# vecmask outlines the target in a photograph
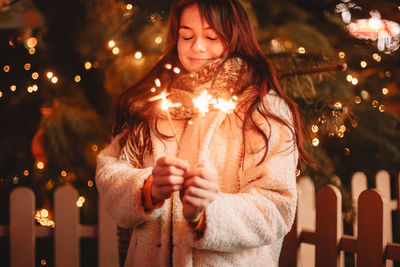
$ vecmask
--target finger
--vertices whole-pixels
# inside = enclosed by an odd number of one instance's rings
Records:
[[[170,165],[174,166],[183,170],[187,170],[189,167],[189,166],[188,162],[182,159],[177,158],[175,157],[166,156],[159,158],[157,161],[157,165],[164,166],[170,166]]]
[[[195,187],[209,191],[216,193],[220,190],[219,189],[217,182],[216,184],[216,181],[210,181],[197,176],[196,176],[189,178],[185,178],[184,184],[184,188]]]
[[[196,208],[200,209],[200,211],[205,209],[207,207],[209,203],[207,200],[195,197],[189,195],[185,195],[182,200],[183,203],[189,205],[190,205]]]
[[[184,179],[189,179],[193,177],[197,176],[210,181],[217,181],[217,175],[209,170],[205,168],[193,168],[195,169],[190,169],[186,171],[184,177],[186,178]]]
[[[175,185],[183,185],[184,181],[184,178],[181,176],[171,175],[167,175],[169,176],[161,176],[153,177],[153,182],[156,186]]]
[[[182,185],[166,185],[157,188],[159,196],[160,195],[165,197],[163,198],[168,198],[174,192],[182,189]]]
[[[186,195],[202,199],[213,200],[214,198],[215,192],[214,192],[197,187],[192,186],[187,188],[184,191],[184,195]]]

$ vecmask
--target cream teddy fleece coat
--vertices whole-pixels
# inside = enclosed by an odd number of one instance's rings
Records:
[[[174,120],[177,136],[180,141],[179,152],[174,139],[161,140],[152,133],[151,137],[153,152],[146,156],[143,169],[134,168],[127,160],[120,160],[119,135],[98,156],[97,161],[96,182],[99,193],[108,210],[119,226],[133,229],[125,266],[174,266],[179,267],[204,266],[277,266],[283,238],[290,229],[294,219],[297,198],[295,173],[298,159],[298,154],[291,129],[276,120],[269,119],[269,123],[262,118],[257,118],[258,123],[269,135],[269,150],[266,158],[262,163],[258,164],[264,153],[263,147],[264,141],[255,131],[246,132],[246,152],[243,156],[242,124],[235,115],[217,111],[209,111],[205,117],[199,116],[192,118],[193,125],[188,125],[187,120]],[[171,155],[187,160],[192,166],[201,163],[218,174],[220,191],[217,198],[206,208],[204,233],[200,238],[183,217],[179,192],[175,192],[171,198],[165,201],[161,208],[145,212],[142,201],[142,188],[158,158],[165,155]],[[291,122],[291,116],[287,106],[281,98],[274,94],[268,94],[264,100],[271,112],[287,121]],[[161,132],[172,135],[172,130],[167,120],[160,120],[158,126]]]

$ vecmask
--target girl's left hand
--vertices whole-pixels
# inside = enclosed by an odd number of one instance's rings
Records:
[[[182,199],[183,207],[183,212],[184,218],[190,222],[195,223],[199,221],[201,215],[205,210],[208,205],[215,200],[219,191],[218,179],[217,175],[202,166],[192,169],[187,170],[184,176],[185,180],[183,187],[183,195]]]

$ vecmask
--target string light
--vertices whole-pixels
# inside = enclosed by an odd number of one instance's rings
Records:
[[[16,86],[15,85],[11,85],[10,88],[10,90],[14,92],[15,90],[16,92]]]
[[[38,163],[37,161],[36,167],[40,170],[44,169],[44,165],[45,166],[43,162],[39,161]]]
[[[26,63],[24,66],[24,68],[26,71],[30,70],[31,66],[31,64],[30,63]]]
[[[357,85],[358,83],[358,79],[356,78],[352,78],[351,82],[353,85]]]
[[[32,55],[36,52],[36,49],[32,47],[28,49],[28,53]]]
[[[74,81],[78,83],[79,82],[81,81],[81,76],[79,75],[75,75],[74,80]]]
[[[3,95],[3,92],[1,90],[0,93],[0,99]]]
[[[374,60],[377,60],[375,61],[380,62],[381,60],[381,56],[379,54],[375,53],[372,55],[372,56]]]
[[[113,48],[115,45],[115,41],[114,40],[110,40],[108,43],[108,47],[111,48]]]
[[[393,75],[392,74],[390,71],[386,71],[385,74],[386,77],[389,78]]]
[[[28,176],[29,175],[29,171],[27,170],[25,170],[23,174],[25,175],[23,176]]]
[[[4,72],[6,72],[6,73],[10,71],[10,66],[6,65],[3,67]]]
[[[154,87],[153,87],[149,90],[154,93],[155,91],[156,93],[156,88]]]
[[[305,54],[306,52],[305,48],[303,47],[299,47],[298,49],[298,53],[301,54]]]
[[[361,97],[365,100],[369,99],[370,95],[367,91],[363,90],[361,92]]]
[[[92,68],[92,63],[88,61],[87,60],[84,64],[85,69],[88,70]]]
[[[367,62],[365,61],[361,61],[360,64],[362,68],[366,68],[367,64]]]
[[[55,76],[51,78],[51,82],[54,84],[56,84],[58,82],[58,78]]]
[[[62,177],[66,177],[67,176],[67,172],[63,170],[63,171],[60,172],[60,173]]]
[[[98,146],[94,144],[95,145],[92,145],[91,149],[93,149],[91,150],[95,152],[98,151]]]
[[[137,51],[135,54],[135,58],[137,59],[141,59],[143,55],[142,54],[140,51]]]
[[[154,82],[157,87],[161,87],[161,82],[157,77],[154,81]]]
[[[46,209],[44,208],[42,209],[36,210],[35,214],[34,219],[43,226],[51,227],[53,228],[55,227],[55,223],[54,222],[51,218],[50,212]]]
[[[88,187],[93,187],[94,184],[92,180],[88,180],[87,185],[88,183]]]
[[[164,65],[165,68],[169,70],[172,69],[172,65],[168,63]]]
[[[47,78],[51,79],[52,78],[54,74],[51,72],[47,72],[46,74]]]
[[[355,102],[356,104],[360,104],[361,102],[361,97],[357,96],[355,98]]]
[[[127,10],[132,10],[133,9],[133,5],[131,4],[127,4],[126,7]]]
[[[173,73],[179,74],[180,73],[180,69],[178,67],[174,67],[173,71],[175,72]]]
[[[82,196],[80,196],[77,201],[76,204],[78,207],[82,207],[85,201],[85,198]]]
[[[385,110],[385,106],[384,105],[380,105],[379,107],[379,111],[382,112],[386,111]]]
[[[29,48],[34,48],[37,44],[37,39],[34,37],[29,37],[31,38],[27,39],[26,44]]]
[[[383,88],[382,90],[382,94],[385,95],[387,95],[389,91],[387,88]]]
[[[318,146],[320,142],[318,138],[314,138],[312,141],[312,144],[314,147]]]
[[[347,75],[346,78],[348,82],[351,82],[353,78],[352,75]]]
[[[157,36],[155,39],[155,43],[157,44],[161,44],[163,39],[162,38],[161,36]]]
[[[311,130],[313,131],[311,132],[317,133],[319,131],[319,127],[316,125],[312,125]]]
[[[45,259],[41,259],[41,265],[43,265],[43,266],[47,264],[47,261]]]
[[[346,147],[345,146],[344,151],[345,155],[348,156],[350,155],[350,149]]]
[[[373,100],[372,102],[372,106],[375,108],[378,107],[379,103],[377,100]]]
[[[345,53],[341,51],[342,52],[339,52],[338,56],[339,54],[339,58],[343,58],[341,59],[345,58]]]
[[[38,79],[39,75],[38,72],[33,72],[31,76],[33,80],[34,78],[34,80]]]
[[[112,52],[114,55],[118,55],[120,51],[118,47],[114,47],[112,50]]]

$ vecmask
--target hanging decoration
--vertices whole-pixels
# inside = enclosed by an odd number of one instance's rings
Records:
[[[400,44],[400,25],[395,22],[383,19],[378,11],[375,10],[370,12],[372,18],[366,19],[359,19],[354,22],[350,23],[347,27],[350,33],[354,36],[360,39],[364,39],[373,41],[377,43],[377,47],[379,51],[386,53],[390,53],[395,51],[399,48]]]

